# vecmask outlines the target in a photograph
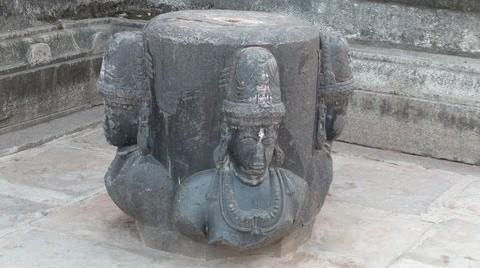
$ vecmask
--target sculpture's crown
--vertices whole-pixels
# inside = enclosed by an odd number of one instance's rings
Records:
[[[236,125],[268,125],[280,123],[285,113],[285,107],[281,100],[281,94],[278,68],[276,60],[269,50],[259,47],[250,47],[239,50],[235,53],[231,63],[224,73],[224,78],[226,93],[223,108],[225,118],[228,123]]]
[[[322,89],[329,89],[333,88],[340,89],[345,88],[350,89],[350,86],[353,82],[353,76],[350,64],[349,47],[347,41],[340,33],[334,32],[331,32],[321,35],[321,67],[319,75],[319,87]]]

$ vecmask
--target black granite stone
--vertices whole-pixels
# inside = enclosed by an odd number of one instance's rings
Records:
[[[117,34],[108,46],[99,81],[99,87],[106,104],[106,138],[120,149],[105,178],[108,192],[119,207],[144,225],[156,228],[159,237],[183,236],[212,246],[211,250],[223,248],[245,252],[273,246],[293,232],[308,235],[325,198],[332,179],[331,143],[343,128],[343,118],[351,91],[352,74],[349,65],[348,46],[340,35],[333,33],[319,33],[316,28],[296,18],[268,13],[221,10],[175,12],[158,16],[148,23],[142,32]],[[158,248],[174,251],[171,247],[161,243]]]

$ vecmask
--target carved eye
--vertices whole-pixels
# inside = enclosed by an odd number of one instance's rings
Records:
[[[270,137],[267,137],[262,140],[263,144],[268,145],[273,144],[274,142],[274,138]]]
[[[243,143],[257,143],[257,141],[255,137],[251,136],[244,135],[241,139]]]

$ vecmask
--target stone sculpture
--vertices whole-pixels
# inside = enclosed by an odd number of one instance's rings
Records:
[[[234,57],[234,66],[227,68],[225,79],[227,81],[226,96],[223,106],[224,120],[221,139],[215,153],[216,168],[193,174],[180,186],[175,202],[174,220],[180,231],[189,236],[201,238],[206,235],[210,244],[220,244],[240,248],[248,248],[257,247],[279,239],[291,230],[302,206],[307,188],[306,183],[302,178],[285,169],[275,167],[271,160],[275,157],[281,166],[283,153],[276,143],[278,127],[286,111],[282,102],[276,61],[273,55],[266,49],[257,47],[249,47],[238,51]]]
[[[332,178],[330,150],[332,141],[341,133],[351,88],[352,74],[349,64],[348,45],[339,34],[322,32],[300,20],[286,16],[259,12],[209,10],[173,12],[156,17],[140,32],[123,32],[115,35],[107,48],[98,85],[105,101],[105,135],[110,143],[118,147],[117,154],[105,177],[106,187],[112,199],[122,210],[154,232],[143,237],[158,236],[156,248],[198,256],[184,248],[191,245],[206,252],[226,249],[244,254],[284,244],[293,235],[301,242],[309,235],[316,215],[322,206]]]

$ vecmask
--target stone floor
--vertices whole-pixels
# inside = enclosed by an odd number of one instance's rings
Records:
[[[114,149],[105,143],[100,127],[88,129],[50,142],[43,145],[0,158],[0,267],[179,267],[390,267],[394,268],[407,267],[431,268],[438,267],[480,267],[480,167],[471,166],[361,147],[342,143],[335,144],[334,165],[335,173],[334,182],[324,207],[318,217],[312,239],[297,251],[281,258],[265,257],[204,261],[173,255],[143,247],[132,220],[117,209],[106,194],[103,185],[103,175],[114,154]]]

